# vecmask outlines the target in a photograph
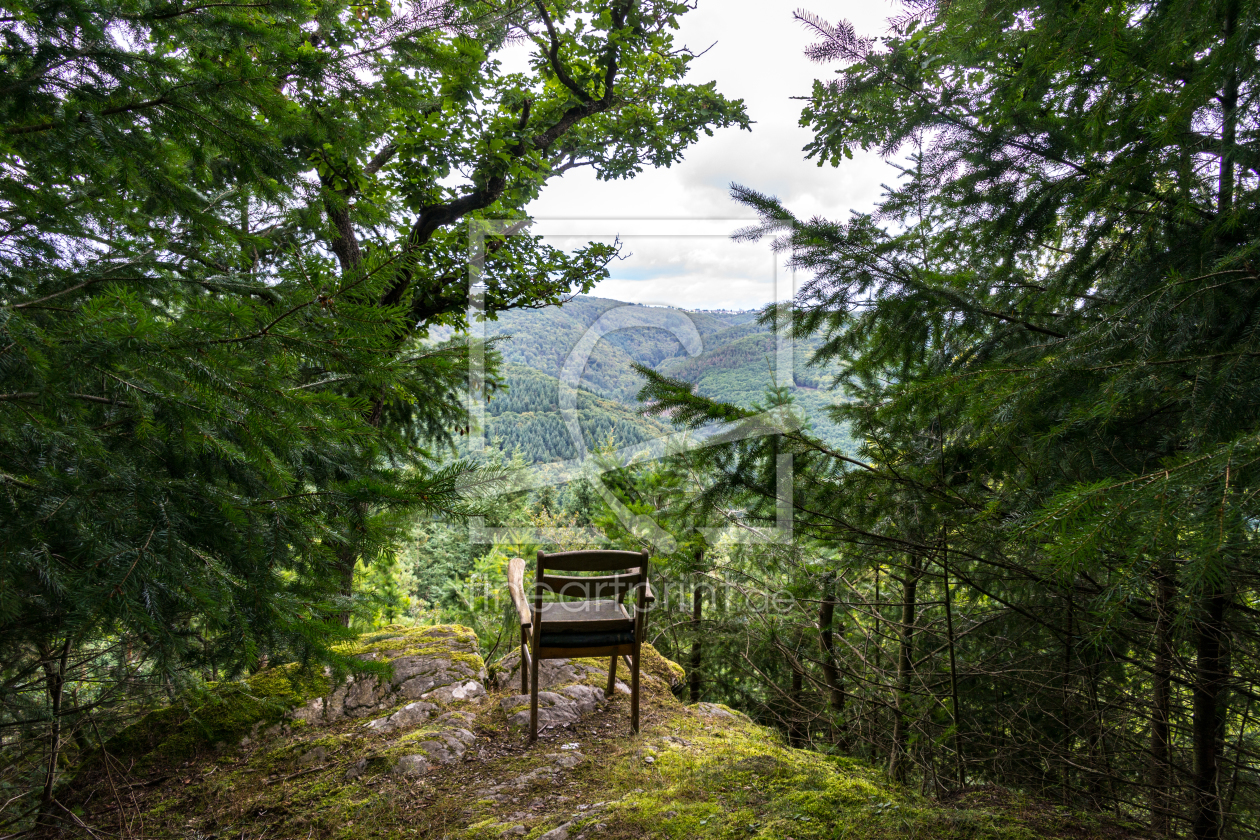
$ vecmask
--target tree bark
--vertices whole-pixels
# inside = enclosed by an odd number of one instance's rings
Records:
[[[1193,740],[1195,761],[1192,836],[1195,840],[1220,840],[1222,815],[1219,785],[1220,743],[1223,697],[1227,683],[1225,631],[1224,620],[1227,600],[1224,593],[1212,592],[1201,603],[1201,613],[1195,624],[1196,648],[1196,670],[1193,689]]]
[[[1227,596],[1223,591],[1213,591],[1204,598],[1195,627],[1196,645],[1196,670],[1193,691],[1193,738],[1195,762],[1192,831],[1193,840],[1219,840],[1222,836],[1223,814],[1220,784],[1220,768],[1225,719],[1224,696],[1229,677],[1230,668],[1225,623]],[[1232,209],[1234,188],[1234,169],[1233,156],[1236,142],[1239,77],[1235,66],[1230,71],[1220,97],[1222,112],[1222,135],[1218,201],[1218,212],[1224,214]],[[1235,0],[1226,0],[1222,32],[1226,44],[1235,37],[1239,13],[1239,3]],[[1226,487],[1228,491],[1229,475],[1227,466]]]
[[[1071,802],[1071,774],[1072,766],[1069,758],[1072,754],[1074,735],[1073,705],[1071,693],[1071,673],[1074,644],[1074,597],[1070,587],[1067,593],[1067,619],[1064,640],[1064,655],[1062,669],[1062,708],[1061,713],[1064,729],[1063,743],[1061,747],[1061,753],[1064,758],[1062,763],[1061,796],[1063,806],[1069,806]]]
[[[1222,112],[1222,135],[1218,190],[1218,212],[1224,214],[1232,208],[1234,193],[1234,164],[1233,157],[1235,152],[1237,124],[1237,109],[1239,93],[1239,80],[1238,71],[1235,67],[1230,70],[1220,97]],[[1223,39],[1227,42],[1233,38],[1236,32],[1239,13],[1239,3],[1235,0],[1226,0],[1222,33]]]
[[[1222,824],[1221,832],[1222,836],[1230,836],[1228,830],[1239,782],[1240,770],[1245,763],[1242,753],[1253,701],[1253,697],[1248,697],[1239,726],[1237,739],[1234,751],[1234,769],[1230,783],[1228,795],[1224,798]]]
[[[693,639],[690,657],[689,692],[689,699],[691,703],[699,703],[701,694],[701,679],[702,647],[701,630],[703,594],[702,585],[698,583],[694,587],[693,594],[692,627]]]
[[[917,600],[917,587],[921,573],[920,558],[913,556],[907,566],[903,586],[903,596],[897,676],[897,690],[893,740],[889,764],[889,775],[898,782],[904,782],[908,773],[909,759],[908,752],[910,689],[913,666],[913,647]]]
[[[54,800],[53,794],[56,780],[56,771],[61,749],[61,710],[68,659],[72,641],[68,637],[57,654],[50,649],[46,652],[43,667],[45,674],[46,687],[51,707],[51,721],[49,737],[49,752],[37,821],[40,825],[51,825]]]
[[[352,223],[349,202],[353,192],[349,189],[338,191],[337,197],[329,196],[324,199],[325,210],[333,230],[329,243],[330,248],[338,260],[344,278],[352,279],[362,270],[363,262],[362,250]],[[344,598],[352,598],[353,592],[354,570],[359,558],[359,551],[354,538],[367,511],[361,506],[355,506],[355,520],[347,537],[348,543],[336,550],[336,570],[339,577],[339,591]],[[365,418],[373,428],[379,427],[380,401],[374,401],[373,409]],[[345,627],[350,627],[352,612],[349,608],[340,612],[339,621]],[[323,186],[331,192],[332,178],[321,178]]]
[[[789,745],[798,748],[804,746],[804,741],[801,723],[802,712],[801,712],[803,688],[803,675],[796,656],[789,656],[789,665],[792,671],[791,689],[790,693],[791,705],[788,711],[789,719]]]
[[[955,773],[959,787],[966,787],[966,778],[960,726],[960,704],[957,677],[957,666],[951,590],[948,563],[948,544],[943,527],[942,536],[941,563],[944,594],[947,639],[950,674],[951,706],[953,731],[952,743],[955,760]]]
[[[881,620],[882,616],[881,589],[881,565],[877,564],[875,569],[874,596],[875,613],[873,635],[875,642],[875,649],[873,653],[874,666],[878,670],[882,668]]]
[[[834,614],[838,601],[835,591],[836,581],[836,574],[832,572],[825,575],[823,587],[823,596],[820,603],[818,624],[820,631],[820,642],[824,679],[829,691],[829,699],[832,741],[843,747],[846,740],[843,733],[845,728],[843,719],[846,697],[836,664],[833,628]]]
[[[349,190],[340,192],[337,198],[329,196],[325,199],[325,209],[333,231],[329,242],[330,248],[338,260],[343,275],[349,280],[362,269],[362,251],[353,227],[348,204]],[[329,179],[323,179],[324,187],[331,190]]]
[[[1103,809],[1103,788],[1105,760],[1104,725],[1098,691],[1098,665],[1096,651],[1091,651],[1085,672],[1089,706],[1086,727],[1089,773],[1087,779],[1087,789],[1089,794],[1091,807],[1098,811]]]
[[[1171,788],[1170,740],[1171,736],[1171,673],[1173,658],[1172,641],[1174,582],[1169,564],[1165,562],[1157,571],[1156,584],[1156,621],[1154,635],[1154,671],[1152,677],[1151,755],[1150,782],[1150,827],[1153,837],[1167,837],[1170,833],[1173,802]]]
[[[360,522],[356,520],[351,526],[351,531],[347,536],[348,543],[338,548],[336,552],[336,571],[340,579],[339,584],[340,594],[348,599],[353,597],[354,572],[359,558],[359,548],[356,537],[361,527]],[[349,628],[353,614],[351,609],[347,608],[340,613],[339,620],[342,625]],[[359,516],[363,516],[364,511],[355,511]]]

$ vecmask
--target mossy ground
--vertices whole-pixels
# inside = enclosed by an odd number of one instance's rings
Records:
[[[453,707],[474,713],[476,742],[458,764],[440,766],[418,779],[389,772],[400,738],[422,740],[426,728],[389,736],[372,733],[355,720],[215,749],[205,746],[194,757],[153,760],[138,773],[115,761],[108,774],[97,777],[77,810],[84,822],[120,836],[250,840],[294,838],[453,838],[489,840],[518,825],[528,840],[568,822],[568,838],[761,838],[765,840],[832,840],[882,838],[961,840],[1102,840],[1140,836],[1100,821],[994,790],[971,792],[941,804],[890,784],[880,772],[862,763],[789,748],[777,735],[742,718],[709,714],[677,702],[667,683],[677,677],[677,667],[652,651],[646,657],[642,712],[642,733],[629,732],[629,698],[618,693],[603,709],[566,728],[543,732],[537,744],[529,745],[522,730],[510,728],[499,700],[520,689],[517,685]],[[584,757],[575,767],[516,786],[528,774],[578,752]],[[417,647],[437,640],[416,638]],[[381,641],[382,651],[400,648]],[[378,643],[365,638],[364,651]]]
[[[192,756],[207,745],[238,741],[257,727],[275,725],[283,720],[287,712],[311,698],[328,692],[328,679],[321,673],[290,664],[261,672],[243,681],[211,684],[181,704],[154,711],[120,732],[105,746],[111,755],[152,760],[156,758],[177,759]]]
[[[182,759],[219,744],[234,743],[263,729],[286,721],[287,712],[329,691],[329,679],[322,670],[291,664],[265,670],[242,681],[213,683],[180,704],[153,711],[112,738],[105,747],[111,756],[124,760],[138,760],[147,765],[155,761]],[[427,655],[440,656],[464,665],[474,675],[482,673],[485,663],[476,651],[477,639],[472,631],[456,624],[421,627],[390,626],[338,647],[339,654],[357,658],[382,674],[388,673],[383,660],[406,656]],[[286,722],[290,728],[301,728],[303,721]]]

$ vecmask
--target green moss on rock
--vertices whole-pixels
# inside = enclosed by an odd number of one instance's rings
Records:
[[[462,653],[465,658],[476,661],[481,668],[481,657],[476,654],[478,642],[475,633],[467,628],[457,625],[436,625],[421,627],[392,625],[361,636],[358,640],[344,644],[338,649],[343,653],[362,658],[369,658],[374,655],[395,658],[406,656],[436,654],[455,657]],[[468,649],[463,652],[452,646],[452,642]]]
[[[175,705],[151,712],[113,737],[105,747],[114,757],[146,757],[172,760],[182,759],[219,744],[240,742],[243,738],[282,723],[292,728],[309,726],[305,720],[288,721],[288,712],[331,691],[330,681],[321,673],[292,664],[265,670],[242,681],[209,684]],[[363,636],[338,648],[339,653],[382,664],[404,656],[436,656],[464,666],[475,676],[483,672],[484,663],[477,651],[476,633],[459,625],[412,627],[393,625]]]
[[[334,754],[356,744],[356,740],[347,734],[336,733],[283,744],[255,759],[265,767],[276,768],[291,765],[298,765],[305,761],[311,761],[313,757],[321,754],[328,755]]]
[[[998,813],[950,811],[891,782],[876,769],[855,760],[839,759],[788,747],[772,732],[744,718],[717,717],[693,707],[669,720],[670,739],[651,739],[650,746],[625,755],[612,767],[611,785],[622,794],[599,820],[611,824],[614,834],[666,838],[750,838],[810,840],[896,838],[911,836],[955,840],[1032,840],[1028,826]]]
[[[686,673],[683,667],[662,655],[650,644],[645,643],[641,647],[641,657],[640,666],[642,671],[662,680],[672,688],[682,683],[686,677]]]
[[[672,688],[682,683],[686,676],[685,670],[679,665],[664,657],[650,643],[644,643],[641,647],[640,669],[641,673],[657,678]],[[606,686],[609,657],[582,657],[569,660],[575,665],[584,666],[581,682],[598,687]],[[618,661],[617,679],[625,682],[629,681],[630,675],[623,662]],[[515,669],[515,660],[511,660],[513,663],[511,671]]]
[[[243,681],[211,683],[188,697],[181,704],[157,710],[145,716],[110,739],[105,748],[116,757],[131,757],[147,755],[169,759],[182,759],[217,744],[238,742],[259,728],[282,723],[290,710],[329,691],[329,683],[324,675],[295,663],[265,670]]]
[[[368,661],[389,661],[405,657],[426,656],[439,657],[465,667],[471,676],[478,677],[485,672],[485,662],[478,652],[477,635],[467,628],[457,625],[436,625],[421,627],[392,625],[362,636],[357,640],[339,647],[339,652]]]

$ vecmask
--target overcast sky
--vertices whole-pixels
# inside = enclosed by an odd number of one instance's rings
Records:
[[[812,39],[791,13],[802,6],[830,20],[849,19],[861,34],[882,35],[895,8],[886,0],[700,0],[699,9],[684,16],[678,40],[698,52],[715,45],[691,65],[688,81],[699,83],[715,80],[724,96],[743,99],[754,123],[752,132],[727,128],[689,148],[683,161],[671,168],[646,172],[627,182],[599,182],[583,170],[572,171],[550,185],[528,211],[540,222],[537,232],[558,235],[549,241],[567,247],[579,240],[620,235],[631,257],[611,267],[611,276],[592,293],[620,300],[694,308],[751,308],[790,296],[789,281],[765,244],[735,244],[728,234],[751,220],[751,215],[728,196],[732,181],[780,197],[799,216],[846,217],[850,209],[869,209],[896,173],[875,155],[858,155],[838,168],[817,166],[800,151],[812,135],[797,124],[803,103],[790,97],[808,95],[814,78],[829,77],[835,69],[807,61],[801,51]]]

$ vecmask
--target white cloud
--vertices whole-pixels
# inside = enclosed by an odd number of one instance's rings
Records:
[[[539,221],[534,230],[556,247],[572,249],[592,240],[607,242],[621,239],[623,259],[610,266],[611,277],[593,290],[594,295],[649,304],[664,304],[693,308],[754,308],[770,301],[790,297],[793,288],[767,243],[734,242],[730,234],[748,224],[748,218],[705,220],[671,219],[626,219]]]
[[[813,79],[829,77],[834,68],[810,63],[801,52],[812,39],[791,13],[802,5],[830,19],[848,18],[863,34],[882,34],[893,9],[888,3],[833,2],[812,4],[809,0],[701,0],[699,9],[684,16],[678,40],[698,51],[717,43],[692,65],[689,82],[717,81],[718,90],[729,97],[744,99],[754,125],[752,133],[728,128],[698,142],[675,167],[647,172],[626,182],[597,182],[589,173],[573,171],[549,187],[529,209],[537,219],[751,219],[751,214],[729,198],[732,181],[780,197],[798,216],[846,217],[851,209],[869,209],[896,173],[874,154],[858,155],[837,169],[806,160],[802,149],[812,135],[798,124],[802,102],[791,97],[809,95]],[[612,267],[612,276],[595,290],[594,294],[637,302],[711,308],[757,307],[775,297],[775,268],[767,246],[732,243],[721,235],[704,237],[632,235],[635,226],[626,220],[618,229],[634,256]]]

